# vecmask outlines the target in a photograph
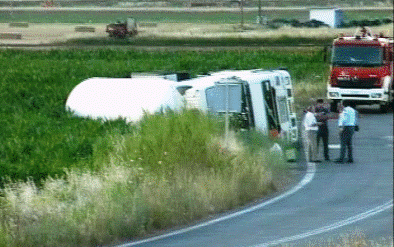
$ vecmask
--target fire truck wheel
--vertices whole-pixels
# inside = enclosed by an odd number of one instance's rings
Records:
[[[384,103],[386,104],[381,104],[380,107],[380,111],[383,113],[387,113],[389,111],[390,107],[390,103]]]

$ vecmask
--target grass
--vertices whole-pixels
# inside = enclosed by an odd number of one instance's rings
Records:
[[[349,247],[393,247],[393,241],[392,237],[387,239],[383,238],[378,240],[369,240],[361,230],[357,230],[350,233],[341,234],[335,237],[327,239],[321,239],[314,242],[309,242],[306,246],[310,247],[319,246],[336,247],[334,246]]]
[[[330,45],[333,39],[325,38],[320,39],[316,38],[296,38],[284,35],[285,36],[280,36],[276,39],[266,38],[241,38],[243,37],[235,38],[195,38],[191,37],[185,38],[164,38],[158,37],[154,38],[144,37],[137,37],[130,40],[117,40],[105,38],[92,38],[76,39],[64,42],[65,44],[76,45],[100,45],[104,46],[108,45],[129,46],[157,46],[161,47],[164,46],[171,47],[184,46],[185,48],[190,47],[221,47],[225,46],[240,47],[249,47],[272,46],[299,46],[322,45]]]
[[[228,148],[223,149],[223,141],[215,129],[215,122],[197,111],[186,111],[180,114],[174,113],[147,116],[141,123],[139,131],[132,135],[114,134],[106,139],[112,150],[102,163],[101,171],[78,170],[74,169],[67,170],[65,176],[57,178],[47,178],[39,189],[33,181],[19,182],[8,182],[2,191],[0,220],[1,224],[0,239],[8,239],[8,243],[2,246],[94,246],[112,243],[131,237],[136,237],[172,226],[186,224],[190,221],[206,217],[210,214],[234,208],[277,189],[273,184],[274,177],[270,170],[272,166],[284,162],[271,156],[268,151],[261,150],[252,155],[233,137]]]
[[[52,11],[49,9],[46,11],[16,10],[8,11],[2,11],[0,17],[0,22],[4,23],[13,22],[48,23],[112,23],[118,20],[122,20],[131,15],[136,18],[138,22],[175,23],[179,23],[226,24],[235,24],[241,22],[241,15],[237,7],[232,11],[180,11],[176,8],[172,11],[152,10],[140,11],[142,10],[134,11],[127,10],[111,11],[101,10],[100,12],[94,11],[80,11],[76,10],[72,12],[62,11]],[[307,9],[285,10],[263,10],[262,14],[271,19],[285,18],[286,19],[297,19],[301,21],[305,21],[309,19],[309,12]],[[379,11],[373,10],[347,10],[344,12],[347,19],[351,20],[392,18],[392,11],[388,10],[383,10]],[[244,15],[244,22],[250,24],[256,22],[257,8],[252,11],[245,10]]]
[[[170,14],[166,11],[120,11],[116,12],[110,11],[100,11],[100,15],[97,12],[75,11],[76,14],[71,15],[67,12],[52,12],[48,11],[44,16],[42,12],[28,12],[22,11],[4,12],[0,18],[0,22],[9,22],[26,21],[32,23],[112,23],[118,20],[123,20],[128,16],[133,16],[140,22],[172,23],[234,23],[239,23],[241,19],[240,13],[236,12],[199,12],[179,11],[175,10]],[[244,18],[245,22],[251,23],[255,22],[257,13],[246,13],[245,11]]]
[[[255,25],[246,24],[242,27],[238,24],[220,24],[222,25],[190,24],[186,29],[184,24],[161,24],[154,28],[142,28],[137,36],[130,41],[133,42],[138,42],[138,39],[147,39],[155,41],[157,39],[169,40],[165,43],[166,44],[173,40],[180,40],[184,39],[186,43],[194,39],[201,39],[205,45],[210,39],[214,45],[221,40],[221,44],[225,45],[233,40],[232,45],[238,42],[241,45],[248,45],[247,41],[261,46],[268,45],[296,46],[304,44],[313,44],[318,46],[331,45],[333,39],[337,37],[341,33],[349,35],[353,35],[358,27],[348,28],[339,28],[335,29],[323,27],[321,28],[295,28],[284,26],[277,29],[262,28]],[[388,24],[372,28],[375,33],[383,32],[387,35],[391,35],[392,25]]]

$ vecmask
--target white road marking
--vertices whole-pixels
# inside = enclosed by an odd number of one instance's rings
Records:
[[[379,206],[365,212],[337,222],[332,224],[300,234],[265,243],[253,246],[256,247],[264,247],[281,244],[288,242],[302,239],[315,235],[323,233],[342,227],[370,217],[389,209],[393,207],[393,200],[391,200]]]
[[[393,135],[389,135],[389,136],[380,137],[383,139],[387,140],[391,142],[393,142]],[[393,143],[391,143],[386,145],[388,146],[386,147],[393,148]]]
[[[207,226],[220,222],[233,218],[240,216],[247,213],[255,211],[280,200],[284,198],[293,194],[311,182],[316,172],[316,164],[308,162],[307,166],[307,170],[306,174],[300,182],[294,187],[288,191],[281,195],[272,199],[254,206],[245,209],[225,216],[221,217],[196,225],[176,231],[170,232],[170,233],[146,239],[141,240],[136,242],[128,243],[121,245],[116,246],[119,247],[129,247],[154,241],[167,238],[201,228]]]
[[[329,144],[328,147],[330,149],[340,149],[340,144]]]
[[[393,142],[393,136],[392,135],[383,137],[382,138],[387,140]],[[393,148],[393,143],[389,144],[388,143],[388,147]]]

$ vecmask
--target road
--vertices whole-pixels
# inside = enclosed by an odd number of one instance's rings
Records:
[[[227,246],[276,246],[282,244],[287,244],[293,246],[305,246],[309,243],[318,243],[331,238],[337,238],[342,234],[352,234],[360,230],[368,240],[379,240],[383,238],[391,238],[393,233],[393,113],[381,114],[371,107],[359,108],[360,116],[360,132],[355,133],[354,142],[354,152],[355,164],[337,164],[333,162],[312,163],[306,164],[301,160],[299,165],[308,167],[306,174],[299,184],[282,195],[263,201],[259,204],[220,216],[210,221],[200,223],[185,229],[175,231],[153,238],[123,244],[122,247],[135,246],[147,247],[160,246],[184,247],[189,246],[208,246],[212,247]],[[339,141],[335,119],[329,122],[330,131],[330,155],[333,160],[339,156]]]

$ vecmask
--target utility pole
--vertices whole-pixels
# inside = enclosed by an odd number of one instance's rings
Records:
[[[259,24],[261,25],[263,23],[262,16],[262,7],[261,0],[259,0],[258,3],[258,16]]]
[[[228,146],[229,139],[228,141],[229,129],[229,108],[230,94],[229,81],[227,81],[226,84],[226,101],[225,108],[226,106],[225,121],[225,148],[228,148],[229,144]]]
[[[245,0],[240,0],[240,4],[241,16],[241,28],[245,27],[244,26],[244,13],[243,9],[244,5],[243,7],[244,1]]]

